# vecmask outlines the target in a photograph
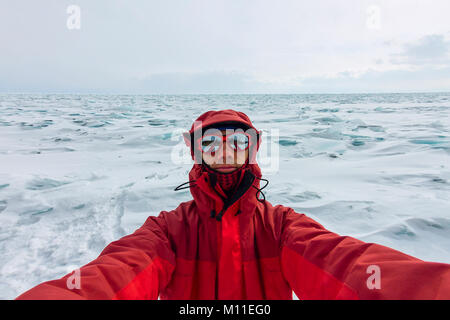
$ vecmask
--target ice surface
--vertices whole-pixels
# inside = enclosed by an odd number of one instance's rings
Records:
[[[257,128],[263,129],[267,150],[278,143],[278,167],[270,161],[261,166],[265,177],[271,182],[264,191],[267,200],[274,204],[282,204],[306,214],[334,232],[385,245],[425,260],[450,263],[450,94],[308,95],[190,95],[168,96],[42,95],[0,95],[0,299],[11,299],[40,282],[58,278],[96,258],[108,243],[130,233],[143,224],[148,216],[176,208],[180,202],[190,200],[189,190],[174,192],[174,187],[186,181],[192,164],[181,137],[181,132],[188,129],[195,118],[205,111],[232,108],[247,113]],[[185,164],[177,160],[181,154],[188,158]],[[278,129],[279,139],[277,143],[275,134]]]

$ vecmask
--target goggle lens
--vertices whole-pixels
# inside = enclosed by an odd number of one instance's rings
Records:
[[[230,144],[234,150],[240,150],[242,151],[247,149],[249,145],[249,140],[247,135],[239,133],[235,133],[228,137],[228,140]]]
[[[217,136],[209,135],[211,136],[206,136],[202,138],[201,143],[201,145],[203,152],[213,152],[217,151],[222,143],[223,142],[219,140],[221,139]]]

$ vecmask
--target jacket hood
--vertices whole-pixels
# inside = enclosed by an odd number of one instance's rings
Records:
[[[193,134],[195,130],[196,131],[201,129],[206,128],[219,123],[228,122],[234,122],[243,124],[250,128],[251,128],[258,132],[258,131],[253,125],[249,117],[245,113],[229,109],[225,110],[215,111],[209,111],[204,113],[197,118],[192,125],[191,129],[190,129],[189,133]]]

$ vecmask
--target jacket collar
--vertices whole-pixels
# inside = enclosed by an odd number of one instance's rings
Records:
[[[214,210],[217,215],[217,219],[220,220],[220,212],[225,210],[233,204],[239,201],[240,214],[245,215],[251,215],[254,211],[258,203],[256,196],[257,191],[260,187],[259,179],[261,178],[261,170],[257,164],[249,164],[244,170],[242,179],[234,194],[229,199],[225,199],[218,194],[211,184],[209,173],[205,170],[201,164],[194,164],[194,165],[189,174],[189,181],[195,181],[190,188],[191,193],[198,208],[202,216],[211,217],[211,212]]]

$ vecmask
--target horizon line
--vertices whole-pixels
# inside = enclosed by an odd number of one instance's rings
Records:
[[[286,93],[249,93],[240,92],[220,93],[137,93],[115,92],[54,92],[48,91],[36,92],[32,91],[28,92],[13,92],[15,91],[8,92],[4,92],[0,91],[0,95],[16,95],[14,94],[23,95],[93,95],[133,95],[137,96],[164,95],[319,95],[323,94],[336,95],[374,94],[436,94],[441,93],[450,94],[450,90],[448,91],[443,91],[440,90],[436,91],[396,91],[398,92],[391,91],[369,92],[320,92]]]

